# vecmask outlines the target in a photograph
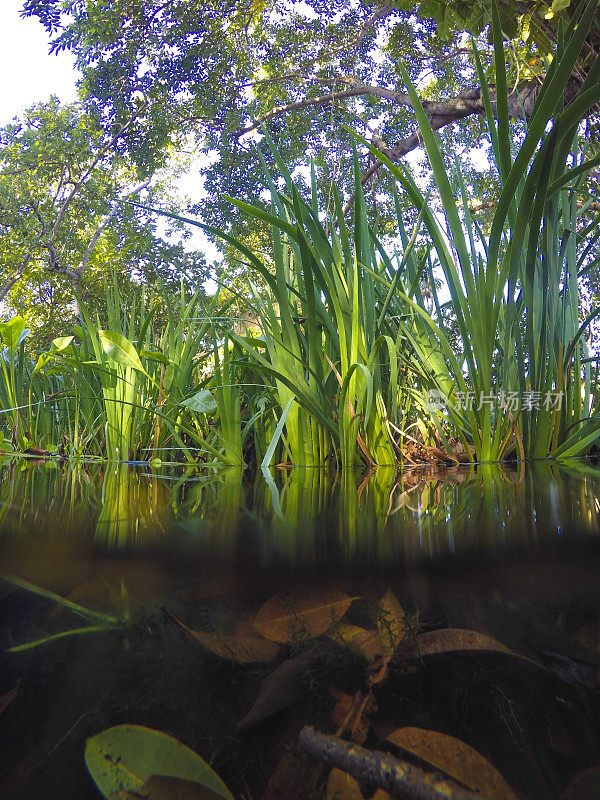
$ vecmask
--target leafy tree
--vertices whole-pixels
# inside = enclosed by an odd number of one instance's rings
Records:
[[[494,99],[492,49],[485,36],[490,0],[417,0],[376,1],[310,0],[300,3],[289,0],[66,0],[25,0],[23,14],[40,18],[52,37],[52,50],[71,49],[83,73],[82,98],[107,128],[133,120],[118,141],[134,158],[142,175],[163,164],[171,146],[195,132],[202,147],[215,155],[204,171],[207,197],[201,208],[205,220],[230,223],[235,213],[220,197],[230,193],[251,201],[260,197],[263,180],[252,145],[263,124],[267,125],[285,162],[293,168],[311,155],[317,163],[325,196],[334,177],[350,193],[350,139],[343,126],[357,127],[397,161],[419,146],[420,140],[399,66],[401,59],[418,85],[432,126],[447,136],[453,152],[467,152],[482,135],[483,102],[466,31],[476,35]],[[568,24],[581,5],[567,0],[500,0],[499,9],[505,35],[510,41],[510,113],[517,119],[529,116],[558,33],[557,20]],[[563,99],[570,103],[598,50],[598,27],[596,23]],[[380,167],[376,162],[364,163],[363,180],[366,184]],[[377,183],[371,189],[379,211],[384,211]],[[481,175],[473,169],[474,185],[480,185]],[[238,230],[250,224],[237,217]]]
[[[185,252],[181,244],[173,244],[159,235],[155,219],[140,209],[122,201],[144,192],[149,199],[169,199],[159,180],[138,179],[134,167],[117,146],[128,123],[117,126],[112,133],[105,133],[96,121],[78,105],[61,105],[55,97],[47,103],[34,106],[25,115],[0,130],[0,300],[26,317],[41,338],[57,336],[69,324],[76,310],[75,295],[81,295],[94,307],[94,296],[102,297],[101,277],[114,269],[121,277],[122,289],[139,281],[178,285],[181,275],[195,288],[205,275],[205,263],[201,254]]]

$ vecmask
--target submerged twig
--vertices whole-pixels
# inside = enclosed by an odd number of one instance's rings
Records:
[[[307,753],[343,770],[357,779],[388,791],[405,800],[487,800],[478,792],[472,792],[438,773],[426,772],[417,766],[382,752],[373,751],[319,732],[313,727],[308,726],[301,729],[299,741],[300,745]]]

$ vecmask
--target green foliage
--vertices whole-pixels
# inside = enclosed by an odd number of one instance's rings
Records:
[[[185,253],[181,245],[172,245],[159,236],[154,221],[132,206],[119,203],[119,198],[135,189],[137,180],[134,167],[118,149],[113,135],[103,133],[96,119],[77,105],[61,105],[55,97],[47,103],[35,105],[0,131],[0,299],[23,316],[32,331],[32,343],[49,347],[51,336],[69,333],[76,316],[74,293],[84,294],[88,305],[94,307],[102,295],[98,291],[99,280],[110,268],[120,273],[120,290],[130,297],[135,291],[134,275],[140,280],[163,284],[177,291],[180,273],[195,287],[204,275],[204,260],[199,254]],[[164,196],[158,184],[154,190],[139,183],[137,189],[150,192],[150,196]]]
[[[277,0],[242,5],[218,0],[149,0],[143,4],[98,0],[26,0],[23,14],[40,18],[52,38],[53,50],[71,49],[83,74],[82,99],[107,131],[136,117],[120,139],[143,174],[150,174],[194,133],[203,152],[210,154],[203,167],[205,198],[198,197],[195,211],[206,222],[228,228],[233,221],[241,239],[258,238],[256,226],[220,198],[227,193],[257,204],[261,198],[262,172],[248,145],[253,137],[260,137],[259,121],[267,122],[280,154],[291,171],[312,156],[319,169],[320,190],[329,197],[328,208],[332,209],[331,185],[334,180],[342,193],[352,190],[351,138],[341,126],[359,123],[370,138],[375,126],[391,148],[414,132],[414,122],[398,62],[410,51],[407,70],[427,101],[441,101],[461,94],[478,82],[476,67],[463,32],[467,31],[479,38],[487,81],[493,83],[493,48],[486,38],[491,6],[488,0],[404,0],[394,3],[308,0],[301,5]],[[563,0],[507,0],[498,4],[503,36],[510,40],[506,54],[510,89],[528,83],[535,92],[557,40],[558,24],[568,25],[580,3]],[[482,134],[480,105],[465,117],[459,113],[449,135],[454,148],[469,153]],[[598,49],[598,24],[595,18],[573,74],[578,78],[585,75]],[[383,187],[373,186],[372,204],[383,226],[393,221],[393,206]],[[468,176],[477,194],[490,189],[488,177],[473,167]],[[265,156],[274,172],[274,158],[267,152]]]
[[[138,725],[119,725],[108,729],[88,739],[85,752],[85,762],[92,778],[105,798],[112,798],[121,791],[136,793],[143,792],[153,777],[166,776],[199,784],[197,797],[233,800],[233,796],[220,778],[203,759],[180,742],[164,733]],[[178,790],[176,785],[166,790],[173,797]],[[210,790],[203,794],[202,789]],[[191,791],[189,784],[187,790]]]

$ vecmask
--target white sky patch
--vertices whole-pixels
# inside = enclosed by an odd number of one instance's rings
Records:
[[[218,155],[215,150],[210,152],[191,156],[189,162],[181,173],[174,179],[173,192],[176,198],[186,203],[195,204],[201,201],[205,196],[203,171],[218,160]],[[221,260],[221,256],[218,249],[201,229],[192,225],[185,226],[190,235],[183,240],[178,233],[168,234],[166,220],[159,218],[158,229],[160,235],[167,240],[175,243],[180,241],[186,251],[200,251],[205,255],[208,265]],[[204,290],[211,295],[217,291],[217,284],[210,279],[204,282]],[[182,216],[194,217],[183,212]],[[199,222],[204,221],[198,217]]]
[[[35,102],[46,102],[53,93],[66,103],[77,99],[76,82],[81,76],[75,68],[73,55],[63,52],[56,55],[48,55],[49,46],[48,34],[36,18],[22,19],[18,16],[23,0],[1,0],[0,5],[0,72],[3,76],[2,87],[0,94],[0,125],[5,125]]]
[[[474,147],[470,149],[468,154],[470,162],[476,170],[483,172],[488,170],[490,166],[489,156],[487,147],[482,145],[483,146]]]

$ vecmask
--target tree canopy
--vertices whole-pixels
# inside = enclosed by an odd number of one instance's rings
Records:
[[[181,244],[173,244],[159,234],[156,218],[122,201],[143,192],[146,198],[165,197],[159,181],[138,180],[131,162],[115,146],[122,127],[108,136],[93,118],[78,104],[63,105],[55,98],[46,103],[36,105],[0,131],[0,299],[27,316],[29,324],[43,336],[55,335],[67,328],[74,309],[74,292],[90,299],[104,294],[97,280],[111,268],[119,274],[124,285],[136,278],[168,285],[179,284],[180,276],[197,286],[204,276],[204,259],[199,253],[185,252]]]
[[[252,146],[265,124],[285,161],[292,169],[310,157],[316,160],[325,193],[332,177],[349,191],[350,138],[343,126],[355,127],[395,161],[420,146],[419,135],[400,67],[403,63],[417,85],[433,128],[447,136],[453,152],[466,152],[481,139],[484,108],[468,34],[475,38],[493,95],[493,50],[487,36],[490,10],[489,0],[399,0],[389,3],[348,0],[248,0],[242,3],[223,0],[67,0],[25,0],[23,14],[38,17],[50,33],[52,50],[71,49],[83,74],[81,93],[87,109],[109,131],[134,119],[119,139],[119,147],[133,158],[142,177],[151,173],[193,134],[210,159],[204,168],[206,197],[198,207],[206,221],[230,223],[236,214],[219,199],[226,193],[250,200],[259,198],[264,179]],[[562,24],[568,26],[580,3],[507,0],[498,5],[503,32],[508,42],[511,116],[528,117]],[[595,23],[564,97],[570,103],[597,51],[598,37]],[[378,165],[365,162],[365,177]]]

